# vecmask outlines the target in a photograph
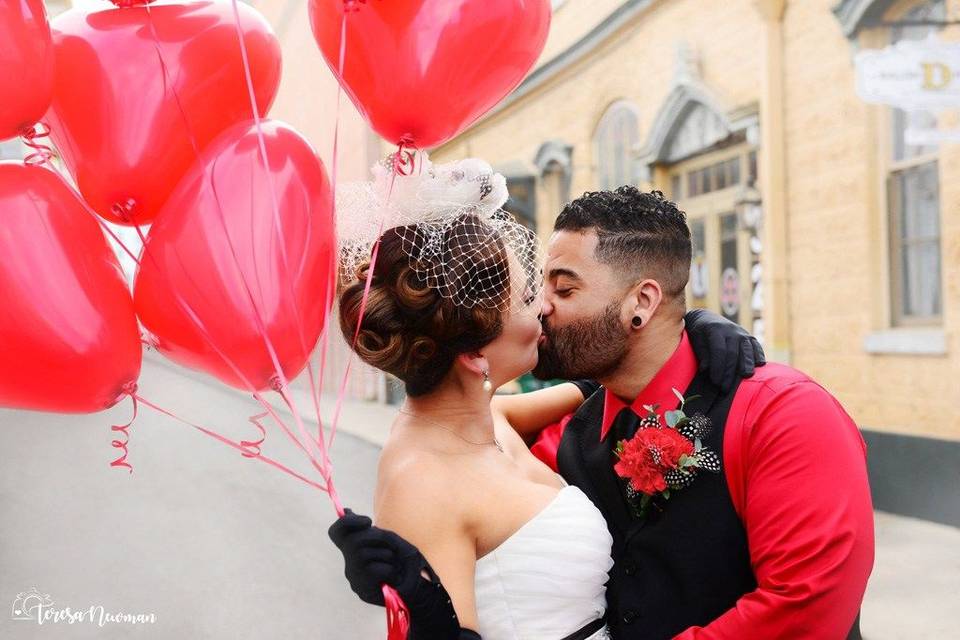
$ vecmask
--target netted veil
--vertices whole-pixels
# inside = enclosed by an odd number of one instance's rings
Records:
[[[382,233],[398,233],[412,269],[422,276],[430,287],[459,306],[471,308],[479,305],[504,311],[511,310],[518,297],[502,295],[512,286],[522,285],[521,301],[538,295],[543,285],[537,235],[502,209],[509,196],[505,179],[482,160],[470,159],[444,164],[433,165],[425,153],[416,152],[409,175],[396,174],[390,158],[373,167],[373,181],[345,183],[337,187],[337,216],[341,278],[346,282],[355,281],[359,267],[369,261],[373,245]]]

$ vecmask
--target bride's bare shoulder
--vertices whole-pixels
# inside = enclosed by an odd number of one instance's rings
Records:
[[[408,446],[404,443],[388,443],[379,460],[375,502],[375,510],[378,517],[389,517],[396,512],[413,510],[422,516],[435,511],[439,514],[451,515],[450,510],[463,501],[459,498],[459,488],[462,483],[457,481],[457,473],[449,458],[422,448]]]

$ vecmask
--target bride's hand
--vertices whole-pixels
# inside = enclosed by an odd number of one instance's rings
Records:
[[[364,602],[383,606],[382,584],[386,584],[396,589],[402,597],[413,594],[426,566],[426,561],[417,548],[393,532],[372,526],[372,521],[369,517],[356,514],[347,508],[344,516],[337,520],[328,531],[330,538],[342,552],[345,560],[345,575],[352,589]]]

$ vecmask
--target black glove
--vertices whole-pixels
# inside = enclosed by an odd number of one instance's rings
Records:
[[[332,524],[328,532],[331,539],[343,553],[345,561],[345,575],[352,589],[364,602],[384,606],[382,585],[387,584],[395,589],[409,609],[411,622],[410,640],[438,640],[481,639],[474,632],[461,628],[449,595],[424,557],[417,548],[394,532],[374,527],[370,518],[358,515],[347,509],[345,515]],[[425,571],[430,579],[423,577]]]
[[[709,371],[710,380],[724,392],[731,390],[739,379],[751,377],[754,373],[756,367],[766,364],[765,355],[759,342],[742,327],[712,312],[701,309],[689,311],[685,316],[686,329],[693,349],[698,360],[700,372]]]

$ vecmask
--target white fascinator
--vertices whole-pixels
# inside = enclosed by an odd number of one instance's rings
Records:
[[[505,311],[511,308],[511,302],[535,299],[542,287],[538,238],[533,231],[520,224],[503,208],[509,197],[505,177],[494,172],[488,163],[478,159],[467,159],[444,164],[433,164],[423,151],[411,156],[405,173],[396,172],[392,157],[372,167],[373,181],[340,184],[337,188],[337,222],[341,277],[346,282],[356,281],[360,267],[368,263],[375,243],[385,233],[399,234],[404,252],[409,256],[411,268],[425,279],[427,285],[459,306],[470,308],[480,305]],[[504,292],[522,286],[521,296],[505,296]]]

